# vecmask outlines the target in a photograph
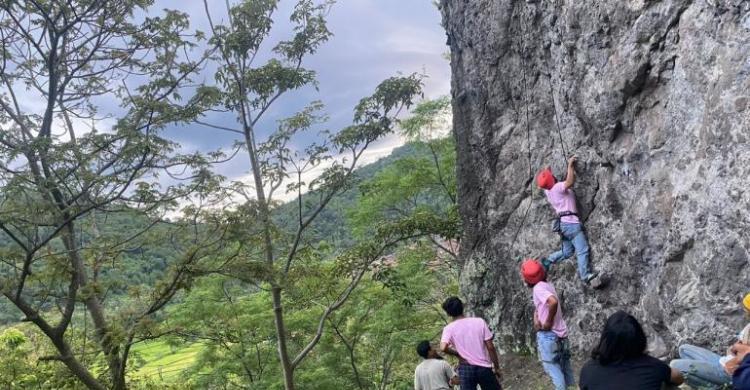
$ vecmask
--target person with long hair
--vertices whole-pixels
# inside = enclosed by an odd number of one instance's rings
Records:
[[[647,338],[639,322],[631,315],[623,311],[618,311],[609,317],[606,322],[599,341],[592,353],[591,358],[584,366],[581,371],[579,383],[581,390],[660,390],[666,385],[679,385],[684,382],[684,378],[678,370],[670,368],[667,364],[647,354]]]

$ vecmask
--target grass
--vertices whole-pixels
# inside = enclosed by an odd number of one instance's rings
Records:
[[[137,353],[141,360],[147,362],[135,371],[133,375],[139,378],[145,378],[155,380],[162,380],[166,382],[172,382],[179,378],[181,373],[192,366],[198,355],[204,347],[202,344],[198,343],[191,344],[184,347],[173,347],[163,341],[154,341],[139,346],[132,351]]]

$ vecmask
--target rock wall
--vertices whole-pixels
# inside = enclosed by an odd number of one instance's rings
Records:
[[[462,243],[462,293],[473,312],[488,319],[503,350],[532,346],[530,290],[521,283],[517,269],[523,257],[547,254],[559,248],[560,241],[549,229],[552,211],[531,179],[547,163],[562,177],[566,155],[577,154],[579,178],[575,188],[592,249],[592,265],[614,277],[609,288],[601,293],[584,288],[576,276],[574,258],[554,268],[549,277],[563,297],[563,308],[571,333],[571,343],[580,354],[591,349],[607,316],[620,307],[629,310],[641,320],[649,334],[652,353],[664,357],[685,341],[724,350],[744,321],[738,301],[750,288],[750,0],[442,0],[440,4],[452,54],[454,126],[458,149],[459,193],[466,234]]]

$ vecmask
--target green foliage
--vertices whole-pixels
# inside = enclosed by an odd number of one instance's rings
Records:
[[[444,296],[457,293],[457,281],[431,244],[421,243],[397,252],[395,264],[383,264],[365,278],[348,303],[327,321],[327,328],[316,351],[298,368],[297,379],[301,389],[339,389],[356,388],[357,374],[362,388],[407,388],[413,380],[413,367],[418,359],[414,351],[415,344],[422,339],[435,340],[446,321],[438,307]],[[179,345],[194,343],[203,347],[188,372],[191,388],[216,388],[224,384],[244,385],[252,389],[273,389],[282,387],[279,364],[275,355],[276,341],[273,332],[272,302],[268,293],[258,287],[246,286],[222,277],[210,277],[198,283],[183,303],[174,308],[171,316],[181,337],[173,341]],[[337,271],[334,263],[310,261],[301,265],[302,272],[294,277],[296,282],[284,303],[289,328],[294,329],[289,340],[293,348],[302,348],[308,339],[315,334],[318,320],[326,305],[349,280],[346,276]],[[352,367],[352,356],[357,369],[356,376]]]
[[[457,293],[457,277],[450,242],[457,242],[461,229],[455,205],[455,153],[451,139],[435,139],[425,142],[414,142],[397,151],[393,157],[356,171],[362,180],[356,191],[338,192],[312,229],[305,234],[305,244],[294,253],[294,265],[285,276],[282,302],[288,333],[286,340],[290,352],[303,350],[323,326],[318,345],[295,370],[297,386],[304,389],[374,388],[410,388],[416,356],[412,349],[421,339],[435,339],[445,322],[438,305],[445,296]],[[180,319],[180,328],[193,330],[182,332],[183,343],[201,342],[206,346],[192,371],[197,386],[212,387],[222,383],[243,383],[252,388],[282,388],[281,367],[274,354],[279,344],[273,329],[273,303],[269,292],[275,271],[267,268],[268,278],[231,278],[215,276],[200,282],[173,317]],[[299,200],[274,209],[274,237],[281,243],[298,228],[300,206],[303,212],[320,199],[320,190],[308,193]],[[353,238],[343,224],[344,209],[351,209],[349,222],[359,235]],[[252,212],[234,222],[246,227],[257,214]],[[327,313],[351,287],[347,303]],[[329,232],[341,231],[345,239],[331,239]],[[440,240],[452,239],[444,247]],[[342,133],[347,140],[356,138]]]
[[[422,102],[412,110],[411,116],[401,123],[401,127],[405,136],[412,140],[417,140],[427,138],[434,138],[434,132],[441,127],[446,125],[446,122],[449,117],[451,100],[447,95],[433,100],[427,100]]]
[[[378,226],[384,222],[412,216],[418,213],[427,213],[448,219],[453,217],[455,213],[454,200],[456,196],[455,155],[452,139],[445,138],[421,143],[413,143],[417,153],[413,156],[405,157],[396,161],[386,169],[380,172],[371,180],[360,185],[361,196],[356,207],[352,208],[349,213],[350,222],[357,236],[363,237],[372,233],[374,227]]]
[[[28,348],[26,336],[20,331],[14,328],[10,328],[0,333],[0,387],[9,389],[31,387],[37,384],[38,380],[34,373],[34,368],[28,358]]]
[[[62,362],[86,387],[124,389],[129,348],[141,338],[148,338],[161,310],[192,281],[191,268],[206,257],[224,253],[217,233],[206,222],[193,219],[165,220],[164,215],[175,212],[183,198],[207,199],[221,180],[207,170],[210,159],[195,155],[179,155],[177,145],[159,134],[168,125],[191,122],[212,103],[213,95],[202,89],[193,95],[190,85],[208,56],[196,48],[203,35],[189,30],[188,14],[177,11],[149,12],[150,0],[48,2],[24,0],[0,3],[0,122],[4,123],[0,148],[0,233],[5,243],[0,271],[0,291],[51,343],[44,361],[58,367]],[[129,229],[103,227],[110,218],[128,222]],[[117,113],[107,112],[101,103],[114,100],[121,104]],[[168,175],[174,179],[171,185],[160,185],[159,175]],[[22,90],[25,98],[40,103],[29,105],[18,101]],[[95,119],[109,116],[115,125],[103,128],[106,123]],[[165,262],[147,265],[161,255]],[[82,339],[77,327],[82,323],[85,330]],[[169,170],[183,171],[184,177]],[[96,360],[87,355],[98,352]]]

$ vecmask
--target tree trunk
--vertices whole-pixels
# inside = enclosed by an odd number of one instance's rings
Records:
[[[245,140],[251,164],[258,203],[260,216],[263,225],[264,245],[264,250],[267,264],[272,268],[274,263],[273,247],[273,243],[271,235],[271,224],[268,205],[264,190],[264,184],[255,146],[253,128],[245,121],[244,130]],[[279,357],[283,373],[285,390],[294,390],[294,368],[289,358],[286,341],[286,332],[283,315],[283,309],[281,289],[276,280],[272,280],[272,299],[273,305],[275,330],[277,341]]]
[[[119,354],[119,349],[117,345],[114,345],[104,313],[98,295],[92,292],[84,300],[86,308],[90,314],[95,327],[95,334],[100,345],[106,357],[112,383],[112,390],[122,390],[126,389],[124,374],[125,357],[121,358]],[[63,242],[68,252],[72,265],[74,276],[78,280],[78,284],[81,288],[85,288],[88,283],[88,278],[85,271],[85,266],[76,245],[75,232],[72,221],[67,226],[62,235]]]
[[[281,288],[277,286],[272,288],[272,296],[274,308],[274,321],[277,339],[278,349],[284,380],[286,390],[294,390],[294,368],[290,361],[286,341],[286,331],[283,316],[283,312],[281,300]]]
[[[58,337],[50,337],[51,340],[60,354],[61,360],[70,371],[76,377],[88,388],[92,390],[106,390],[106,387],[96,380],[91,374],[74,356],[73,352],[64,340],[62,334]]]

